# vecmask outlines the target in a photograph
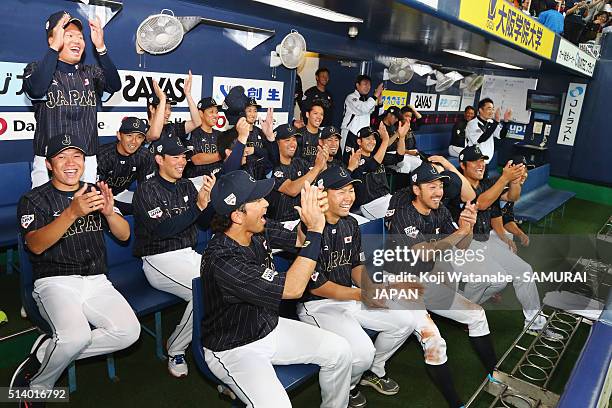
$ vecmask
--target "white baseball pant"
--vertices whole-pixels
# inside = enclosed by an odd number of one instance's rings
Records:
[[[229,386],[236,395],[248,408],[259,407],[290,408],[291,403],[287,394],[275,373],[273,365],[316,364],[320,366],[319,381],[323,408],[346,408],[348,404],[351,373],[351,348],[345,339],[335,334],[298,321],[280,318],[277,327],[264,338],[233,349],[222,351],[212,351],[204,348],[205,360],[211,371],[220,380]]]
[[[390,193],[386,195],[378,198],[360,206],[360,210],[363,216],[368,219],[372,220],[384,217],[388,209],[391,197]]]
[[[74,360],[111,353],[128,347],[136,341],[140,334],[140,324],[131,307],[125,299],[112,285],[105,275],[82,276],[81,275],[43,277],[34,282],[33,296],[36,301],[42,317],[48,322],[53,332],[52,338],[44,342],[38,350],[37,357],[41,364],[41,369],[32,377],[30,387],[34,389],[51,389],[67,366]]]
[[[184,353],[192,339],[193,323],[192,279],[200,275],[201,255],[191,248],[183,248],[183,249],[142,257],[143,263],[143,269],[149,283],[156,289],[170,293],[182,298],[188,302],[181,320],[169,338],[167,344],[167,351],[170,356]]]
[[[394,166],[390,166],[400,173],[409,173],[415,169],[422,164],[421,158],[417,156],[408,155],[404,155],[403,160]]]
[[[369,370],[380,377],[385,377],[385,363],[407,339],[417,327],[413,314],[405,310],[377,309],[366,309],[361,302],[329,299],[322,299],[299,304],[297,309],[298,317],[304,322],[333,332],[348,340],[352,350],[352,364],[351,389],[356,386],[364,372]],[[378,331],[379,333],[374,344],[363,328]]]
[[[46,158],[42,156],[34,156],[31,175],[32,183],[32,188],[34,188],[44,184],[50,180],[47,167],[45,162]],[[97,180],[97,160],[96,156],[85,156],[84,172],[80,180],[91,184],[95,184]]]
[[[464,148],[465,147],[450,145],[449,146],[448,150],[449,156],[456,157],[458,157],[460,153]]]

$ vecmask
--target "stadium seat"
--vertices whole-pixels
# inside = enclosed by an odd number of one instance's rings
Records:
[[[108,272],[108,277],[115,287],[126,299],[138,317],[142,317],[154,313],[155,325],[153,330],[141,324],[144,332],[155,338],[156,346],[156,353],[159,359],[165,359],[162,337],[162,311],[171,306],[183,302],[184,300],[172,294],[155,289],[148,282],[143,272],[141,259],[134,257],[132,251],[134,239],[132,236],[126,244],[117,240],[109,234],[105,234],[107,252]],[[133,233],[133,216],[125,216]]]
[[[221,382],[210,370],[206,364],[201,340],[202,334],[202,329],[201,325],[205,315],[201,278],[193,278],[192,286],[193,292],[193,311],[194,315],[193,320],[194,328],[191,348],[194,358],[199,369],[205,377],[218,384],[224,386]],[[285,389],[289,391],[297,387],[319,372],[319,366],[312,364],[293,364],[295,365],[274,366],[278,378]],[[240,406],[240,402],[236,399],[231,406]]]
[[[0,190],[3,192],[0,196],[0,247],[10,247],[17,244],[17,236],[19,231],[19,227],[17,219],[17,206],[20,199],[23,194],[31,189],[30,162],[19,162],[17,163],[8,163],[0,164]],[[13,269],[13,248],[7,248],[7,273],[12,273]]]

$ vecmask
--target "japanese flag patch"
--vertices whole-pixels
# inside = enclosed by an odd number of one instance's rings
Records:
[[[395,211],[395,209],[391,209],[387,210],[387,211],[385,215],[385,217],[390,217],[394,215]]]
[[[21,224],[24,229],[27,229],[29,225],[33,222],[34,218],[34,214],[25,214],[27,215],[22,215],[21,220]]]
[[[319,272],[313,272],[311,275],[311,280],[315,282],[317,281],[319,274]]]
[[[270,282],[272,282],[274,278],[274,277],[279,273],[274,270],[269,268],[266,268],[262,275],[260,276],[264,279]]]
[[[352,242],[352,236],[346,236],[348,237],[344,237],[344,242],[347,244]]]
[[[161,217],[163,213],[160,207],[157,207],[153,209],[148,211],[148,215],[152,218],[154,219],[159,218]]]

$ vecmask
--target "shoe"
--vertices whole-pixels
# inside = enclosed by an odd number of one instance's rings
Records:
[[[369,386],[373,388],[378,392],[385,395],[396,395],[399,391],[399,385],[392,379],[387,376],[383,377],[380,377],[370,371],[366,371],[362,376],[360,381],[360,385]]]
[[[9,387],[11,388],[28,388],[30,384],[30,379],[37,373],[41,366],[41,364],[36,355],[39,348],[46,340],[51,338],[48,334],[43,334],[37,338],[33,345],[29,356],[18,366],[11,379]]]
[[[367,401],[364,395],[360,392],[358,388],[354,388],[354,389],[350,391],[348,408],[361,408],[366,406],[367,405]]]
[[[488,374],[487,377],[487,379],[490,383],[503,385],[503,382],[496,378],[491,374]]]
[[[547,328],[542,332],[542,329],[527,329],[526,333],[533,336],[537,336],[541,333],[542,333],[542,337],[552,341],[555,341],[560,342],[564,340],[564,336],[561,334],[553,331]]]
[[[177,354],[173,356],[169,356],[168,363],[168,370],[173,377],[180,378],[188,376],[188,368],[187,364],[185,360],[185,354]]]

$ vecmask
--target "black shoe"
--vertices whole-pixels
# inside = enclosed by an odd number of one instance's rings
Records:
[[[350,391],[348,408],[361,408],[366,406],[367,405],[367,401],[364,395],[360,392],[358,388],[357,387]]]
[[[37,338],[32,347],[30,355],[18,366],[11,379],[9,387],[11,388],[29,388],[31,378],[37,373],[41,366],[40,362],[36,356],[37,351],[46,340],[51,338],[48,334],[43,334]]]
[[[371,371],[366,371],[362,376],[360,381],[360,385],[369,386],[373,388],[378,392],[384,395],[396,395],[399,391],[399,385],[392,379],[386,376],[384,377],[379,377]]]

